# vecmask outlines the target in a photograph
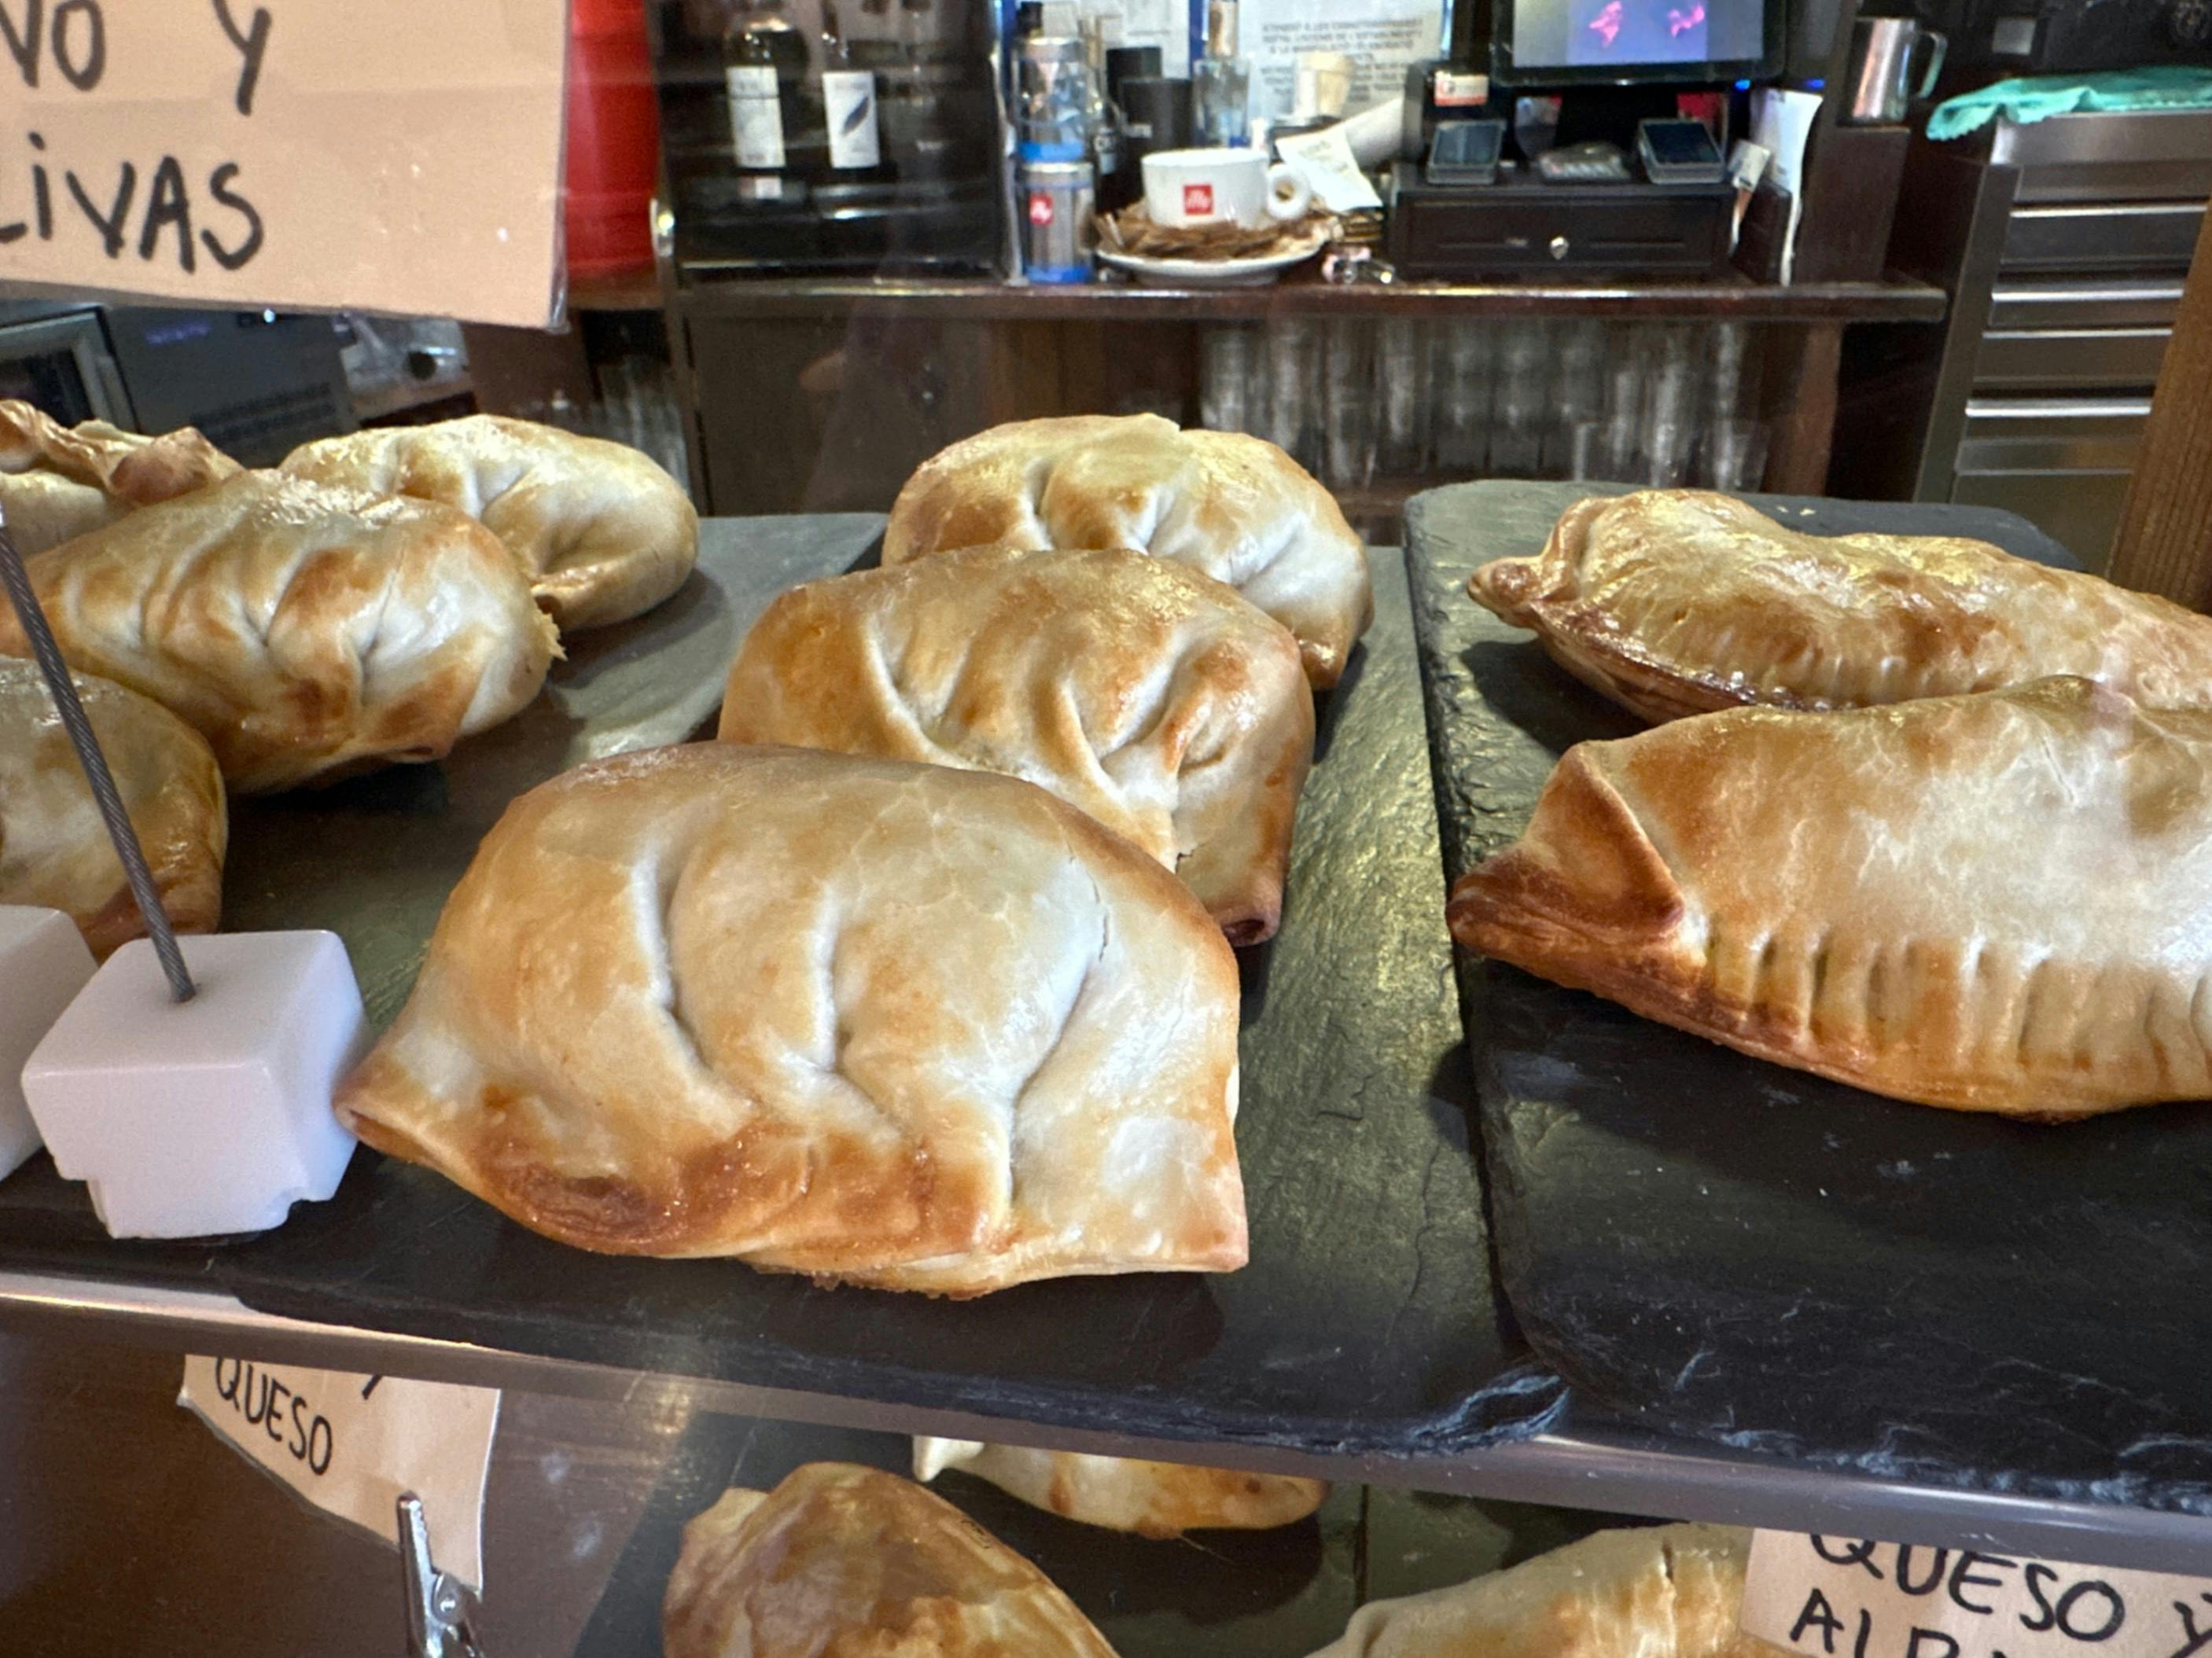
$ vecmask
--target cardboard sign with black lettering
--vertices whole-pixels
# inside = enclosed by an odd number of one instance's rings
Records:
[[[377,310],[542,325],[553,316],[558,257],[566,5],[554,0],[0,0],[0,280],[155,295],[193,303]]]
[[[396,1542],[395,1502],[410,1490],[422,1500],[435,1565],[481,1590],[483,1497],[501,1396],[495,1389],[192,1356],[186,1358],[179,1402],[255,1463],[318,1508]]]
[[[1893,1544],[1852,1538],[1761,1531],[1754,1535],[1740,1621],[1747,1633],[1813,1658],[2212,1658],[2212,1580],[2052,1562],[1971,1550]]]

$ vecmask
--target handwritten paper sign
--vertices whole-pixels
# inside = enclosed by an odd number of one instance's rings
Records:
[[[1895,1545],[1848,1538],[1762,1531],[1754,1533],[1740,1622],[1746,1632],[1813,1658],[2212,1658],[2212,1580],[2043,1561],[1969,1550]]]
[[[380,310],[542,325],[553,316],[558,260],[565,0],[0,0],[0,280],[152,295],[197,303]]]
[[[481,1590],[483,1491],[500,1400],[498,1390],[196,1356],[186,1357],[179,1401],[246,1457],[318,1508],[396,1543],[395,1503],[399,1494],[412,1490],[423,1502],[435,1565]]]

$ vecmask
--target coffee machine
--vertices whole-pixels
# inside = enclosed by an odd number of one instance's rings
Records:
[[[1990,70],[2003,76],[2068,74],[2172,64],[2212,64],[2212,0],[1914,0],[1903,9],[1947,34],[1951,43],[1949,63],[1986,81]]]
[[[998,94],[993,70],[994,10],[989,0],[657,0],[651,11],[659,74],[667,197],[674,216],[674,258],[688,281],[728,276],[903,272],[915,275],[988,273],[1001,242]],[[738,144],[738,66],[769,28],[781,50],[757,57],[781,65],[774,165]],[[841,130],[860,118],[862,100],[878,135],[871,165],[852,167],[834,150],[827,109],[835,102]],[[824,71],[841,87],[857,79],[864,92],[824,101]]]

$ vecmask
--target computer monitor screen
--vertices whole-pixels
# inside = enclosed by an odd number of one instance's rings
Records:
[[[1713,81],[1773,73],[1780,60],[1780,9],[1774,0],[1495,0],[1493,70],[1505,84],[1565,86],[1580,83]]]

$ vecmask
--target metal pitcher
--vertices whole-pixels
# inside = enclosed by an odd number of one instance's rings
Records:
[[[1838,118],[1845,124],[1893,125],[1904,121],[1910,102],[1932,94],[1948,47],[1947,37],[1911,18],[1861,15],[1855,20],[1848,105]],[[1912,70],[1915,52],[1923,45],[1928,48],[1926,64],[1915,89]]]

